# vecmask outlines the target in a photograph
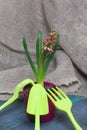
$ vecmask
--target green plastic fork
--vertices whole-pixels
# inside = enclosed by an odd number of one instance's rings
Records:
[[[80,126],[76,121],[73,115],[71,110],[72,106],[72,102],[71,101],[68,97],[59,87],[54,87],[56,88],[47,89],[47,95],[54,105],[55,107],[64,112],[67,114],[73,125],[76,130],[83,130]]]

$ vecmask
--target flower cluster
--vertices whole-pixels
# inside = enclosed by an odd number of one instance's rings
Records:
[[[52,30],[49,34],[47,38],[43,41],[44,47],[43,48],[44,52],[49,52],[51,55],[54,51],[53,49],[52,51],[52,46],[55,44],[57,36],[57,32],[54,30]]]

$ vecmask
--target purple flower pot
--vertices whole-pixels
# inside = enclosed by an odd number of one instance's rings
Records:
[[[40,121],[43,122],[48,122],[52,120],[54,118],[55,114],[55,108],[52,102],[48,99],[49,111],[50,112],[46,115],[40,116]],[[30,87],[32,86],[26,85],[23,90],[24,95],[24,99],[26,107],[27,107],[28,95],[29,97],[28,91],[29,87]],[[56,85],[52,83],[48,82],[44,82],[44,84],[45,88],[52,87],[56,87]],[[28,118],[33,121],[34,121],[35,118],[36,117],[27,113]]]

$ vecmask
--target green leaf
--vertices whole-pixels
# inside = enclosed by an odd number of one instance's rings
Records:
[[[23,46],[28,60],[31,66],[33,72],[36,78],[37,81],[37,73],[36,69],[32,60],[29,52],[28,49],[26,42],[26,38],[24,36],[23,39]]]
[[[55,51],[51,54],[50,54],[45,63],[43,69],[41,77],[41,80],[44,80],[45,77],[50,63],[52,60],[52,59],[54,56],[56,52],[59,42],[59,35],[57,35],[56,43],[55,44],[52,49]]]
[[[36,54],[37,66],[39,72],[40,66],[41,57],[42,51],[42,33],[43,32],[39,31],[37,40],[36,45]]]

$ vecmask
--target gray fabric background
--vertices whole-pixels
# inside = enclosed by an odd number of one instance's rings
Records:
[[[43,39],[46,37],[50,30],[54,28],[55,29],[59,32],[60,36],[60,48],[57,52],[50,66],[48,71],[48,75],[46,76],[46,80],[49,81],[56,83],[58,85],[60,85],[65,92],[70,94],[74,94],[78,95],[87,96],[87,7],[87,1],[83,0],[83,2],[80,0],[75,1],[71,0],[72,1],[66,0],[31,0],[33,1],[28,0],[24,1],[25,0],[0,0],[0,99],[5,99],[9,98],[12,94],[16,85],[21,81],[26,78],[30,78],[34,79],[32,72],[25,55],[22,44],[22,38],[24,35],[27,39],[28,43],[28,47],[35,63],[35,43],[38,32],[40,29],[43,33]]]

